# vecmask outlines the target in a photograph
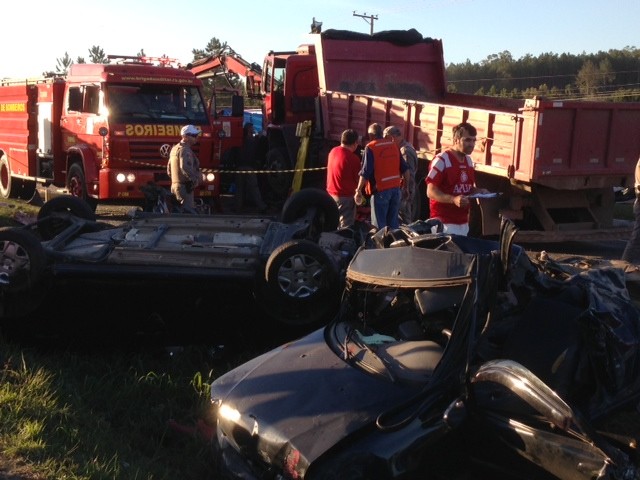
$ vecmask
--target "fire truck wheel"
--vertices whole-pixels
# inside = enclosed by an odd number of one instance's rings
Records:
[[[281,221],[284,223],[291,223],[310,214],[311,214],[312,228],[320,232],[328,232],[336,230],[339,224],[339,213],[336,203],[326,191],[318,188],[305,188],[291,195],[284,204],[281,215]]]
[[[12,294],[24,292],[35,286],[40,279],[45,265],[45,254],[39,239],[29,232],[13,228],[0,228],[0,282],[6,284],[5,289]]]
[[[18,198],[19,190],[18,180],[11,176],[11,171],[8,159],[5,153],[0,159],[0,196],[3,198]]]
[[[73,163],[69,169],[67,177],[67,187],[71,195],[79,198],[85,201],[90,206],[93,211],[95,211],[97,207],[97,200],[87,195],[86,184],[84,172],[82,166],[78,163]]]
[[[95,221],[96,217],[95,213],[91,207],[82,199],[66,195],[53,198],[45,203],[40,209],[37,217],[38,225],[38,229],[43,239],[48,240],[53,238],[62,231],[69,226],[69,220],[63,216],[55,215],[62,213],[70,214],[86,220]]]
[[[335,263],[319,245],[307,240],[292,240],[280,246],[272,252],[266,264],[264,280],[267,281],[256,291],[260,302],[277,321],[293,326],[310,326],[325,318],[338,303],[338,272]]]

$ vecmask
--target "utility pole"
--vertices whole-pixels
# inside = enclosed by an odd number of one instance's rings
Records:
[[[360,17],[368,23],[370,24],[370,35],[373,35],[374,31],[374,21],[379,19],[377,15],[367,15],[365,11],[363,14],[357,14],[356,11],[353,11],[353,16]]]

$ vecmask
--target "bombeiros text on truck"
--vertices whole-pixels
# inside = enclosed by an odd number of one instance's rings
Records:
[[[72,64],[67,75],[18,80],[4,80],[0,82],[0,196],[7,198],[30,198],[38,184],[66,188],[72,195],[85,199],[94,207],[102,200],[133,200],[145,198],[141,188],[149,183],[168,187],[170,181],[165,171],[170,148],[180,140],[180,128],[186,124],[194,124],[201,132],[200,139],[194,150],[200,160],[203,173],[202,182],[196,192],[196,197],[215,200],[219,194],[218,166],[213,155],[214,138],[209,117],[201,90],[203,83],[190,72],[179,67],[166,57],[109,56],[110,64]]]

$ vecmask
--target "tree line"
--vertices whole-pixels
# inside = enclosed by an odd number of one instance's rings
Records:
[[[447,86],[449,92],[463,93],[511,98],[531,98],[538,95],[549,99],[576,100],[623,101],[640,102],[640,49],[632,46],[589,54],[546,53],[536,56],[528,54],[515,60],[508,50],[491,55],[479,62],[450,63],[446,66]],[[193,61],[201,58],[236,52],[226,43],[213,36],[203,49],[192,48]],[[216,87],[242,88],[243,81],[236,75],[224,73],[204,81],[206,94]],[[90,63],[110,63],[109,59],[100,46],[93,46],[88,50]],[[64,56],[57,59],[56,74],[63,75],[74,62],[66,51]],[[86,63],[84,57],[77,57],[74,63]],[[142,48],[136,56],[145,56]]]
[[[627,47],[621,50],[616,49],[589,54],[584,53],[579,55],[546,53],[536,56],[529,54],[515,60],[509,51],[504,51],[490,56],[478,63],[472,63],[468,60],[463,63],[453,63],[446,66],[448,92],[452,92],[515,98],[530,98],[537,95],[552,99],[614,101],[640,101],[640,49],[633,47]]]
[[[221,72],[221,74],[216,76],[203,79],[203,92],[206,98],[211,98],[212,91],[217,88],[230,88],[242,91],[244,86],[243,82],[237,74],[231,74],[227,72]],[[200,49],[194,48],[192,52],[193,57],[190,63],[196,60],[212,56],[216,56],[224,54],[237,54],[226,42],[221,42],[217,37],[212,37],[205,47]],[[54,71],[45,72],[44,76],[65,75],[68,73],[70,67],[75,63],[83,64],[87,62],[84,57],[79,56],[74,60],[66,51],[63,56],[56,59],[56,66]],[[89,56],[89,63],[100,64],[108,64],[112,62],[100,46],[93,46],[88,50]],[[146,56],[143,48],[135,55],[141,58]],[[255,99],[248,99],[247,105],[258,105]]]

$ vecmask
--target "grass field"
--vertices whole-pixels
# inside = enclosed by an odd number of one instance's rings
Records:
[[[206,420],[209,403],[209,383],[216,372],[197,349],[184,351],[178,356],[161,356],[157,353],[110,351],[81,353],[57,349],[49,351],[2,342],[2,368],[0,372],[0,445],[4,459],[5,474],[20,473],[20,478],[69,479],[209,479],[212,471],[212,461],[206,429],[189,431],[198,423]]]

